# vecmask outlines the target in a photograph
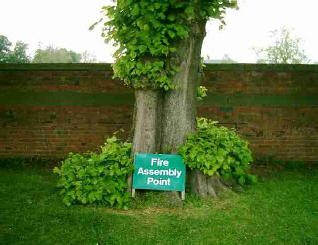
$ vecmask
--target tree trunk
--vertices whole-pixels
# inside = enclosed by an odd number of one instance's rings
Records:
[[[201,171],[197,170],[192,170],[194,171],[190,171],[187,175],[187,181],[189,185],[190,192],[195,193],[199,196],[202,197],[208,197],[206,196],[216,197],[220,193],[228,190],[228,187],[222,182],[218,176],[212,176],[204,175]]]
[[[162,92],[158,90],[137,90],[135,93],[136,100],[134,118],[134,129],[133,154],[137,153],[171,153],[176,154],[180,146],[186,141],[187,135],[196,131],[196,118],[197,114],[196,95],[196,89],[200,84],[202,79],[201,58],[201,53],[202,43],[206,33],[205,28],[206,21],[192,24],[189,37],[180,41],[177,46],[178,50],[169,59],[169,65],[179,67],[180,69],[173,78],[173,82],[179,87],[175,90],[170,90],[166,92]],[[190,187],[189,189],[200,196],[215,196],[222,190],[226,189],[218,179],[218,177],[208,178],[199,171],[188,171],[187,175],[191,178],[187,183]],[[168,192],[167,194],[173,203],[180,204],[181,202],[177,192]]]
[[[161,129],[162,99],[162,90],[135,90],[135,103],[133,119],[133,139],[132,158],[137,153],[160,153]],[[132,179],[131,175],[128,179],[128,191],[131,191],[132,183]]]
[[[174,78],[174,82],[178,85],[178,89],[169,91],[164,94],[163,102],[162,127],[161,151],[167,153],[177,153],[178,149],[186,140],[187,135],[196,131],[196,115],[197,117],[196,89],[201,83],[202,79],[201,56],[201,51],[203,40],[206,34],[205,29],[206,22],[202,22],[193,24],[189,38],[181,41],[178,45],[178,50],[170,60],[171,64],[181,68]],[[218,176],[206,176],[201,171],[197,170],[192,171],[188,170],[187,184],[190,191],[202,197],[211,196],[216,197],[219,193],[228,189],[220,180]],[[171,193],[170,196],[175,201],[177,197],[177,193]]]
[[[178,86],[176,90],[167,91],[164,95],[163,101],[162,132],[161,151],[165,153],[177,153],[179,147],[185,142],[186,138],[189,133],[194,133],[196,129],[196,87],[200,84],[201,78],[200,65],[202,44],[205,34],[205,22],[201,23],[197,23],[192,26],[189,38],[182,40],[177,44],[178,51],[171,56],[169,65],[179,67],[179,70],[173,79],[173,82]],[[177,192],[167,193],[173,203],[180,205],[180,199]]]
[[[155,153],[160,151],[159,147],[161,139],[161,121],[162,99],[162,91],[158,90],[136,90],[135,95],[136,105],[134,119],[134,128],[133,149],[133,153]]]

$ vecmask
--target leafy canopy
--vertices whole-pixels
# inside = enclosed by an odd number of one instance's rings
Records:
[[[280,64],[278,63],[287,64],[291,64],[308,63],[309,60],[304,51],[301,47],[301,39],[293,35],[292,30],[286,27],[283,27],[279,30],[275,30],[271,32],[271,37],[273,44],[265,48],[255,48],[255,51],[258,58],[258,63],[267,63]]]
[[[30,62],[30,58],[28,56],[26,52],[28,48],[28,45],[20,41],[16,42],[15,46],[14,46],[13,50],[11,50],[12,44],[6,36],[0,35],[0,63],[28,63]]]
[[[75,52],[71,50],[68,50],[64,48],[55,48],[51,46],[49,46],[44,49],[39,48],[35,51],[35,55],[32,62],[35,63],[77,63],[81,61],[81,54]]]
[[[113,66],[114,72],[114,76],[123,80],[125,84],[137,88],[160,88],[167,90],[176,88],[171,79],[176,72],[179,68],[169,64],[169,56],[177,50],[177,44],[179,40],[187,38],[190,34],[191,25],[196,22],[206,21],[209,18],[215,18],[220,20],[224,24],[223,17],[226,8],[237,6],[236,0],[190,0],[186,1],[176,0],[118,0],[116,6],[111,6],[103,7],[104,13],[108,19],[104,24],[103,35],[107,41],[113,40],[115,44],[118,48],[114,55],[116,61]]]

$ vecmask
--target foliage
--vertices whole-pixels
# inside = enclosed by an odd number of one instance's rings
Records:
[[[200,169],[204,174],[211,175],[219,175],[226,179],[234,178],[241,185],[253,183],[257,181],[256,176],[246,173],[252,160],[251,152],[248,147],[248,143],[240,138],[238,134],[233,130],[222,126],[218,126],[216,122],[203,118],[197,118],[197,133],[189,135],[185,144],[179,149],[179,153],[182,155],[187,166],[192,169]]]
[[[285,64],[289,64],[308,63],[309,61],[304,51],[300,48],[301,39],[297,37],[292,34],[291,30],[286,27],[284,27],[279,30],[275,30],[271,32],[271,37],[273,41],[273,44],[265,48],[255,49],[258,59],[258,63],[272,63],[276,64],[280,63]]]
[[[64,48],[55,48],[50,46],[44,49],[38,48],[35,52],[34,57],[32,61],[34,63],[80,63],[78,62],[89,63],[96,62],[96,57],[92,54],[85,50],[83,53],[77,53],[71,50],[68,50]],[[12,44],[6,36],[0,35],[0,63],[31,63],[31,58],[27,54],[28,45],[21,41],[17,41],[12,51],[11,48]]]
[[[71,50],[68,50],[64,48],[55,48],[51,46],[48,47],[44,49],[39,48],[35,51],[35,55],[32,62],[35,63],[77,63],[81,61],[81,54],[79,54]]]
[[[26,51],[28,47],[28,45],[20,41],[18,41],[15,46],[9,57],[10,57],[10,63],[29,63],[30,61],[30,59],[26,53]]]
[[[177,49],[178,41],[189,37],[192,23],[204,22],[210,17],[221,20],[224,24],[223,17],[226,8],[231,7],[236,7],[236,0],[190,0],[186,1],[172,0],[118,0],[116,6],[111,6],[103,7],[105,16],[108,18],[104,25],[103,35],[107,41],[114,40],[114,44],[118,46],[118,48],[114,55],[116,61],[113,66],[114,72],[114,76],[123,80],[125,84],[137,88],[160,88],[167,90],[176,88],[176,86],[171,80],[172,76],[178,71],[178,66],[169,62],[169,59]]]
[[[95,55],[86,50],[87,51],[82,52],[81,55],[81,62],[84,63],[96,63],[97,61],[97,59]]]
[[[62,188],[61,193],[63,196],[63,202],[68,206],[74,203],[90,204],[91,203],[102,203],[113,207],[126,208],[129,201],[129,195],[126,191],[127,185],[127,177],[133,172],[133,163],[130,156],[131,152],[131,144],[126,142],[122,142],[114,136],[112,138],[108,138],[105,143],[101,148],[101,154],[89,153],[83,155],[70,153],[67,159],[62,162],[62,167],[53,169],[60,177],[58,187]]]
[[[28,49],[28,45],[20,41],[17,42],[14,47],[12,51],[11,48],[12,44],[8,39],[8,38],[2,35],[0,35],[0,63],[29,63],[30,59],[26,53],[27,49]]]
[[[12,44],[11,43],[8,39],[8,38],[2,35],[0,35],[0,63],[7,63],[9,54],[10,52],[10,48]]]
[[[203,86],[199,86],[197,89],[197,93],[196,98],[198,101],[204,100],[202,99],[207,96],[207,92],[208,90],[207,88]]]

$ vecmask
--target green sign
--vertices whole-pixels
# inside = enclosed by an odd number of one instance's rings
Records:
[[[186,169],[182,157],[179,155],[153,154],[136,154],[134,162],[135,168],[133,176],[133,189],[150,189],[154,190],[175,191],[179,191],[183,192],[185,189],[185,181]]]

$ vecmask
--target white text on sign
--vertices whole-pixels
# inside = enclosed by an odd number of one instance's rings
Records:
[[[177,178],[181,178],[180,177],[182,173],[183,172],[176,169],[148,169],[140,167],[138,170],[138,175],[157,176],[172,176]],[[152,177],[148,177],[147,180],[147,185],[153,184],[154,185],[170,185],[170,178],[163,179],[163,178],[156,179]],[[167,160],[162,160],[159,158],[151,158],[151,166],[168,167],[169,165],[169,161]]]

